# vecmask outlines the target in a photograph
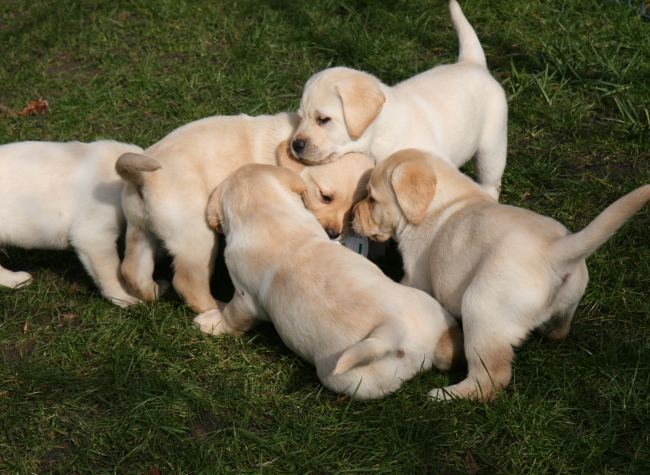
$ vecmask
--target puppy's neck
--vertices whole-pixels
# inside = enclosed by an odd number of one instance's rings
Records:
[[[375,121],[369,127],[367,131],[370,139],[367,153],[375,162],[389,156],[399,149],[399,140],[406,135],[410,125],[408,120],[395,120],[396,117],[410,117],[409,111],[402,112],[402,104],[396,96],[392,88],[381,83],[381,89],[387,99]]]
[[[432,287],[430,276],[429,265],[421,264],[429,259],[429,252],[438,232],[453,215],[469,207],[485,203],[495,203],[494,199],[477,184],[457,170],[450,170],[451,174],[440,177],[434,197],[422,222],[417,226],[409,223],[397,230],[396,235],[404,265],[405,276],[402,283],[430,293]]]
[[[419,289],[427,293],[431,294],[432,287],[429,269],[429,265],[421,263],[428,261],[428,250],[434,233],[429,233],[421,226],[407,225],[397,237],[398,244],[403,263],[404,277],[401,282],[402,284]]]

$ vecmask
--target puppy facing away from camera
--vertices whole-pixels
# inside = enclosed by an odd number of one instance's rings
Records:
[[[468,377],[460,383],[429,392],[435,400],[456,397],[489,400],[510,383],[514,347],[519,345],[532,329],[553,340],[562,339],[568,334],[572,318],[588,282],[586,259],[650,199],[650,185],[638,188],[609,206],[582,231],[572,234],[557,221],[524,209],[500,204],[477,184],[443,159],[419,150],[405,150],[394,154],[375,168],[370,179],[367,198],[354,208],[354,229],[359,233],[381,241],[392,238],[398,241],[404,264],[405,276],[402,283],[431,293],[451,314],[462,318],[465,350],[468,366]]]
[[[152,300],[161,294],[160,282],[153,281],[156,248],[160,238],[173,258],[174,272],[173,285],[181,297],[198,313],[218,306],[210,291],[210,282],[218,249],[218,239],[206,220],[206,208],[211,192],[231,173],[244,164],[257,163],[284,166],[299,171],[309,185],[311,206],[330,236],[335,237],[342,232],[352,206],[365,195],[365,182],[372,164],[368,158],[359,154],[351,154],[343,158],[340,163],[306,168],[287,154],[287,143],[299,120],[296,114],[283,113],[271,116],[214,116],[189,123],[175,130],[141,154],[126,154],[117,160],[116,170],[127,182],[122,197],[127,220],[126,247],[122,271],[131,290],[146,300]]]
[[[103,295],[113,303],[122,307],[137,303],[138,299],[129,293],[120,273],[120,261],[116,242],[125,224],[121,203],[121,196],[124,183],[115,171],[116,159],[125,152],[143,152],[140,147],[108,140],[89,143],[72,142],[60,143],[31,141],[0,145],[0,247],[9,246],[42,249],[74,249]],[[0,266],[0,285],[14,288],[25,284],[33,277],[25,272],[12,272]]]
[[[215,190],[208,206],[208,222],[226,235],[225,259],[235,287],[235,296],[222,310],[212,308],[193,319],[205,333],[240,335],[260,321],[271,321],[287,346],[316,367],[318,376],[325,386],[338,393],[351,395],[361,399],[381,397],[398,389],[404,381],[433,366],[448,370],[454,357],[462,355],[462,335],[455,320],[431,297],[424,292],[395,283],[367,259],[330,241],[325,231],[302,201],[308,189],[301,178],[285,168],[254,164],[241,167]]]
[[[334,161],[344,154],[354,151],[368,154],[376,164],[398,150],[412,148],[427,150],[459,167],[474,157],[479,182],[492,197],[498,198],[506,161],[507,139],[507,101],[503,89],[488,71],[485,55],[477,36],[456,1],[452,0],[450,6],[452,20],[459,37],[460,49],[458,63],[438,66],[391,87],[387,86],[368,73],[342,67],[330,68],[315,74],[306,83],[298,112],[301,121],[292,138],[292,152],[306,163],[320,163]]]

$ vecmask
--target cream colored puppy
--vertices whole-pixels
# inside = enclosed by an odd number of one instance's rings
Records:
[[[337,239],[348,232],[351,224],[351,212],[354,205],[366,197],[366,191],[367,183],[374,165],[370,158],[364,154],[351,152],[335,162],[316,165],[306,166],[291,156],[287,141],[278,148],[279,164],[301,175],[307,186],[307,191],[305,195],[306,205],[314,214],[331,239]]]
[[[524,209],[499,204],[479,186],[444,160],[422,151],[406,150],[395,154],[376,167],[370,179],[367,198],[355,207],[354,229],[358,232],[381,241],[392,237],[398,241],[404,264],[405,276],[402,283],[429,292],[452,314],[462,319],[469,373],[467,379],[457,384],[431,391],[430,395],[438,400],[452,396],[490,400],[510,382],[513,350],[534,329],[554,340],[564,338],[569,331],[571,320],[588,282],[588,274],[585,259],[610,237],[626,220],[650,199],[650,184],[639,188],[613,203],[582,231],[572,234],[559,222]]]
[[[293,136],[292,147],[294,153],[306,163],[322,163],[336,160],[342,155],[353,151],[367,154],[377,163],[399,150],[409,148],[428,150],[458,167],[474,157],[480,183],[491,196],[498,198],[502,175],[506,161],[507,139],[507,102],[502,86],[488,73],[484,52],[474,31],[464,16],[456,1],[452,0],[450,6],[452,19],[460,41],[459,61],[455,64],[439,66],[418,75],[393,87],[388,87],[373,76],[364,72],[340,67],[327,69],[312,76],[306,84],[298,113],[302,121]]]
[[[0,247],[9,246],[44,249],[74,249],[104,297],[123,307],[139,301],[129,294],[120,273],[120,261],[117,250],[116,241],[125,224],[121,203],[121,195],[124,183],[115,171],[115,162],[120,155],[127,152],[142,152],[140,147],[106,140],[89,143],[20,142],[0,146]],[[27,283],[32,276],[25,272],[12,272],[0,266],[0,286],[17,287]]]
[[[215,116],[192,122],[177,129],[141,154],[126,154],[117,161],[116,170],[127,182],[122,198],[127,219],[126,248],[122,271],[131,290],[148,301],[162,294],[161,283],[153,281],[154,258],[159,237],[173,258],[174,271],[173,284],[177,293],[198,313],[218,306],[210,291],[210,281],[218,248],[218,241],[205,216],[208,199],[214,188],[239,167],[246,163],[278,164],[300,170],[304,167],[287,155],[286,144],[299,120],[295,114],[284,113],[272,116]],[[373,165],[367,157],[351,154],[338,164],[304,168],[302,174],[309,185],[312,207],[331,236],[340,233],[343,227],[343,220],[358,199],[358,187],[365,194],[365,185],[359,183]]]
[[[222,311],[213,309],[199,315],[194,320],[205,333],[240,335],[260,321],[272,321],[286,345],[307,361],[314,365],[323,384],[337,393],[349,394],[361,399],[381,397],[398,389],[404,381],[433,366],[448,370],[455,354],[462,353],[462,335],[455,321],[435,300],[425,293],[393,282],[367,259],[330,241],[315,217],[303,204],[303,196],[308,192],[304,180],[284,168],[254,164],[241,167],[216,189],[208,206],[208,222],[226,234],[225,259],[235,287],[235,295]]]

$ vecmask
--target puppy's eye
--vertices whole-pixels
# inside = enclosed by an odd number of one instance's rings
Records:
[[[332,198],[330,195],[326,194],[321,191],[321,197],[322,201],[326,203],[330,203],[332,202]]]
[[[369,195],[368,200],[370,204],[375,204],[376,202],[376,201],[371,195],[370,197]]]
[[[332,119],[328,117],[318,117],[316,120],[317,124],[319,125],[323,125],[327,123]]]

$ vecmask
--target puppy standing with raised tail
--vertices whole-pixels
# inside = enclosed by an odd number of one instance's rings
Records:
[[[208,222],[226,235],[225,259],[235,287],[235,295],[223,310],[212,309],[198,315],[194,320],[204,332],[216,334],[225,333],[240,335],[260,321],[272,321],[286,345],[314,366],[322,383],[335,392],[352,395],[360,399],[381,397],[398,389],[404,381],[433,366],[447,370],[455,357],[462,356],[462,335],[454,319],[431,297],[424,292],[395,283],[367,259],[330,241],[325,231],[303,202],[307,187],[300,177],[283,168],[257,164],[240,167],[214,191],[208,207]]]
[[[354,229],[358,232],[381,241],[393,238],[398,241],[404,264],[405,276],[402,283],[431,293],[451,314],[462,318],[466,357],[468,362],[468,377],[460,383],[430,392],[435,399],[444,399],[450,396],[490,400],[510,382],[513,347],[519,345],[533,329],[555,341],[568,335],[572,318],[588,282],[586,259],[650,199],[650,185],[638,188],[609,206],[582,231],[572,234],[557,221],[520,208],[499,204],[479,186],[444,160],[423,151],[405,150],[395,154],[376,167],[370,179],[367,198],[355,207]]]
[[[330,162],[351,151],[365,153],[378,163],[400,149],[413,148],[427,150],[459,167],[474,157],[479,182],[492,197],[498,198],[502,175],[506,161],[507,139],[507,104],[505,94],[501,86],[489,73],[484,52],[476,34],[462,12],[457,2],[452,0],[450,4],[451,16],[460,41],[459,59],[456,64],[438,66],[390,88],[373,76],[364,72],[342,67],[327,69],[312,76],[306,84],[298,113],[302,121],[293,135],[292,147],[295,154],[307,163]]]

